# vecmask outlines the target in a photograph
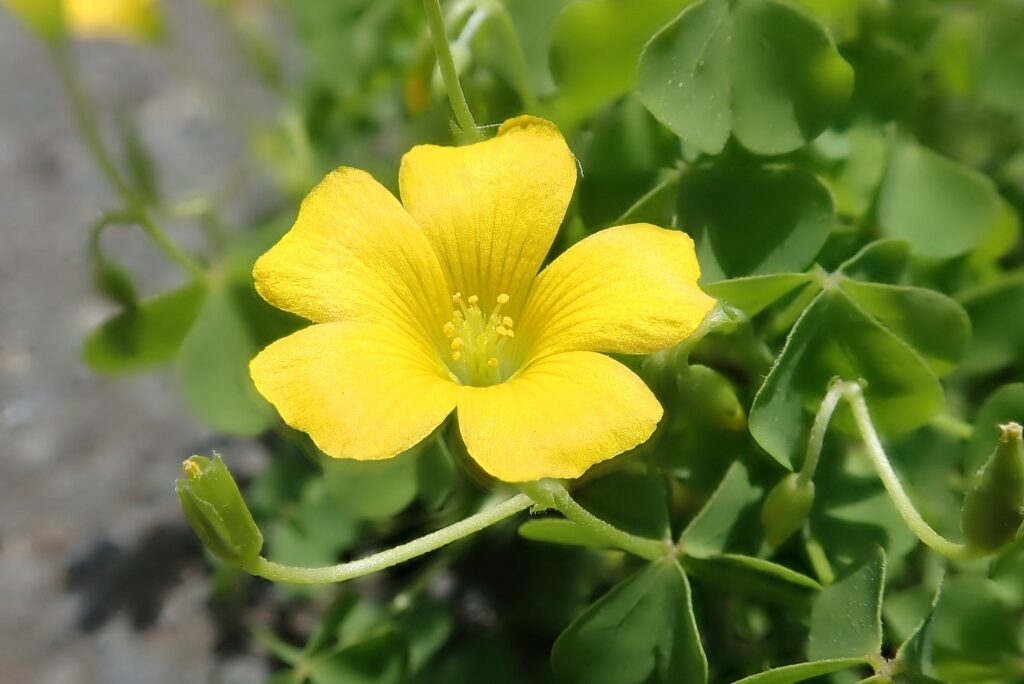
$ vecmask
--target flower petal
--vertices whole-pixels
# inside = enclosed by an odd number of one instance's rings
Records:
[[[533,278],[546,255],[562,221],[576,182],[576,163],[558,129],[552,123],[524,115],[505,122],[494,139],[461,147],[416,146],[403,157],[400,174],[401,197],[405,206],[427,234],[454,289],[467,295],[475,294],[489,304],[502,292],[511,296],[510,314],[520,310]]]
[[[543,358],[530,366],[520,375],[505,383],[486,387],[464,387],[458,403],[458,416],[461,433],[471,457],[490,475],[507,482],[531,481],[543,478],[576,478],[593,465],[631,449],[649,438],[663,414],[660,404],[642,380],[623,365],[606,356],[589,352],[571,352]]]
[[[303,329],[268,346],[250,363],[250,372],[257,388],[278,410],[287,424],[309,434],[320,449],[331,456],[365,460],[389,458],[413,446],[425,437],[450,414],[456,404],[459,389],[425,345],[392,328],[380,324],[350,321],[316,325]]]
[[[315,321],[372,320],[398,326],[412,334],[427,335],[442,345],[441,332],[444,316],[452,306],[437,258],[419,227],[389,191],[363,171],[342,167],[328,175],[303,201],[295,225],[281,240],[255,263],[254,274],[257,290],[272,305]]]
[[[604,229],[584,239],[562,254],[539,275],[516,331],[530,335],[526,353],[527,360],[565,351],[582,350],[635,354],[648,353],[673,346],[694,331],[716,302],[697,287],[700,271],[691,237],[680,231],[663,229],[645,223]]]

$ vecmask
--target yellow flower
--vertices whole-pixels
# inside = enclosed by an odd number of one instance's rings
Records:
[[[157,36],[160,31],[159,11],[157,0],[63,0],[65,21],[70,32],[82,38],[108,38],[124,40],[149,40]]]
[[[401,203],[365,172],[344,167],[330,174],[304,201],[293,229],[255,264],[256,289],[269,303],[317,323],[268,346],[250,364],[255,385],[291,426],[306,432],[330,456],[367,460],[389,458],[417,444],[456,409],[461,433],[471,457],[490,475],[509,482],[578,477],[591,466],[648,440],[662,416],[662,408],[645,384],[623,365],[600,352],[645,354],[674,345],[692,333],[715,303],[696,286],[700,274],[692,242],[683,232],[639,224],[605,229],[579,242],[538,273],[566,211],[576,180],[576,162],[557,128],[547,121],[525,116],[505,122],[494,139],[462,147],[417,146],[403,158],[400,173]]]
[[[0,0],[0,5],[5,5],[41,36],[49,40],[58,39],[65,31],[82,38],[108,38],[133,41],[151,40],[159,35],[161,28],[160,14],[157,0]]]

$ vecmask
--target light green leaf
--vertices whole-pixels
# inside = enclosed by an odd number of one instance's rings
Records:
[[[935,677],[936,673],[932,663],[933,652],[932,633],[932,626],[936,612],[941,600],[942,586],[940,582],[927,613],[909,638],[898,648],[895,660],[899,665],[900,670],[911,676]]]
[[[882,641],[881,607],[884,588],[886,559],[884,551],[878,547],[873,557],[868,559],[860,568],[845,578],[823,589],[819,595],[812,611],[808,655],[811,660],[875,656],[880,652]]]
[[[754,399],[749,419],[751,433],[760,445],[783,466],[792,469],[794,456],[804,448],[812,414],[819,406],[831,378],[838,376],[849,381],[866,380],[865,396],[875,425],[882,432],[897,433],[915,428],[925,423],[943,407],[943,389],[934,374],[918,354],[903,341],[876,321],[838,288],[823,291],[805,311],[792,330],[782,351]],[[845,409],[840,408],[833,423],[849,432],[856,430]]]
[[[550,65],[560,92],[544,114],[565,129],[571,128],[592,112],[629,91],[635,82],[637,62],[644,45],[657,29],[666,23],[693,0],[646,0],[640,3],[630,0],[577,0],[567,6],[555,21],[551,42]]]
[[[689,583],[681,568],[675,561],[666,560],[653,563],[618,585],[586,610],[558,637],[552,652],[552,665],[556,674],[566,682],[585,684],[703,684],[707,681],[707,662],[701,645],[693,612]]]
[[[356,517],[368,519],[385,519],[396,515],[408,506],[416,497],[418,481],[417,463],[421,444],[397,456],[379,461],[359,461],[348,459],[323,459],[324,487],[338,503],[339,507]]]
[[[810,264],[826,242],[835,218],[833,201],[830,192],[812,173],[798,168],[780,165],[741,165],[729,164],[695,170],[684,175],[679,192],[678,222],[696,241],[704,282],[755,275],[801,272]]]
[[[780,273],[768,275],[753,276],[724,280],[702,285],[702,289],[709,294],[743,311],[748,316],[753,317],[776,301],[798,288],[814,281],[814,275],[807,273]]]
[[[695,558],[707,558],[721,555],[727,547],[736,526],[760,499],[762,494],[761,490],[751,484],[746,467],[737,461],[732,464],[719,485],[711,497],[682,533],[680,540],[680,546],[686,555]]]
[[[668,534],[669,526],[666,489],[663,477],[656,473],[619,470],[600,478],[589,481],[574,491],[574,497],[593,514],[613,525],[630,533],[654,539],[662,539]]]
[[[853,69],[841,58],[829,34],[809,13],[779,0],[703,0],[684,11],[679,18],[657,33],[642,53],[637,79],[637,92],[653,114],[687,143],[708,154],[720,154],[731,135],[753,153],[771,155],[794,151],[814,138],[842,111],[852,91]]]
[[[866,658],[860,657],[858,658],[842,658],[795,664],[772,669],[738,680],[733,684],[793,684],[865,664]]]
[[[972,342],[962,364],[964,370],[973,373],[989,373],[1011,365],[1018,365],[1024,362],[1024,325],[1008,325],[1009,321],[1024,321],[1024,273],[1016,272],[992,284],[972,291],[959,298],[970,318],[973,329]]]
[[[971,333],[970,320],[963,308],[954,300],[938,292],[924,288],[860,282],[844,278],[839,285],[860,307],[915,349],[939,376],[953,370],[968,348]]]
[[[194,323],[181,345],[177,361],[177,375],[183,398],[195,414],[216,431],[238,435],[256,435],[269,427],[276,418],[276,412],[258,393],[249,375],[248,364],[261,348],[254,336],[240,299],[244,297],[255,298],[254,294],[225,282],[212,286]]]
[[[991,180],[985,176],[910,141],[904,141],[896,149],[883,184],[879,201],[878,216],[883,235],[908,240],[917,255],[933,258],[949,258],[969,252],[981,242],[990,231],[997,230],[1002,212],[1001,201]]]
[[[529,80],[537,97],[546,97],[551,95],[557,90],[549,65],[549,51],[556,18],[562,10],[572,0],[505,0],[505,5],[519,36],[520,43],[526,63]]]
[[[853,256],[841,264],[838,270],[841,274],[856,280],[879,283],[898,284],[902,277],[909,261],[910,251],[910,244],[904,240],[890,239],[882,239],[867,244]]]
[[[594,534],[570,520],[557,518],[541,518],[524,522],[519,528],[518,533],[524,538],[534,541],[567,545],[601,548],[609,546],[604,538]]]
[[[87,337],[83,347],[83,360],[96,373],[107,375],[127,374],[146,370],[173,360],[198,314],[206,293],[205,288],[197,284],[191,284],[139,303],[137,307],[123,312],[106,322]]]

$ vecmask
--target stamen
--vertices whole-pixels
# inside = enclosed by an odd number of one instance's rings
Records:
[[[477,304],[479,300],[478,296],[474,294],[475,295],[470,295],[468,299],[468,303],[472,306]]]
[[[497,368],[499,364],[498,359],[494,357],[493,357],[487,360],[488,366],[489,366],[493,368]]]
[[[507,328],[512,328],[513,326],[513,320],[512,318],[508,316],[504,316],[502,319],[502,325],[503,325]]]
[[[479,305],[480,297],[475,294],[464,296],[460,291],[451,295],[454,306],[450,320],[444,323],[443,329],[445,337],[450,341],[450,370],[464,384],[475,386],[487,386],[506,381],[510,368],[502,365],[503,348],[509,338],[514,337],[512,317],[501,315],[501,307],[510,301],[509,295],[504,293],[497,295],[495,308],[489,314],[482,311]]]
[[[455,326],[453,322],[449,321],[445,323],[445,324],[443,329],[446,337],[452,338],[455,334]]]
[[[509,294],[502,293],[497,296],[497,302],[500,304],[507,304],[510,299]]]

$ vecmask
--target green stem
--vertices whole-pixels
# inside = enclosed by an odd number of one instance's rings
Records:
[[[593,534],[605,540],[609,545],[648,560],[662,559],[674,552],[672,545],[628,533],[613,526],[592,514],[573,499],[563,484],[553,480],[543,480],[537,482],[521,484],[521,489],[539,504],[555,508],[567,518]]]
[[[879,477],[902,518],[915,535],[925,544],[938,553],[948,558],[959,560],[968,560],[982,557],[984,553],[968,546],[950,541],[936,531],[925,521],[916,508],[903,487],[885,452],[872,422],[862,390],[858,383],[840,383],[843,388],[843,395],[850,405],[854,419],[864,440],[868,455]]]
[[[957,439],[964,440],[968,440],[972,437],[974,430],[972,425],[961,419],[946,413],[935,415],[931,422],[931,426]]]
[[[810,536],[806,536],[804,542],[804,546],[809,561],[820,583],[825,586],[835,583],[835,575],[833,569],[821,544],[817,540]]]
[[[332,566],[307,568],[282,565],[260,557],[245,565],[246,571],[273,581],[300,584],[320,584],[337,583],[380,571],[430,552],[470,535],[509,517],[533,505],[533,500],[525,494],[520,494],[503,502],[453,524],[412,541],[364,558]]]
[[[206,270],[182,251],[152,219],[141,204],[136,194],[128,185],[118,170],[103,141],[90,103],[80,85],[66,41],[52,45],[52,53],[57,71],[68,98],[77,127],[87,147],[101,171],[106,177],[132,217],[165,255],[197,280],[205,280]]]
[[[813,479],[820,457],[826,432],[835,410],[845,391],[844,383],[834,379],[820,405],[811,429],[808,443],[807,452],[799,476],[800,483],[805,484]]]
[[[457,124],[467,134],[479,140],[482,136],[471,113],[459,80],[447,35],[439,0],[423,0],[424,9],[427,16],[430,34],[438,64]]]
[[[68,44],[62,41],[52,45],[51,51],[59,77],[66,93],[76,125],[86,145],[101,171],[107,178],[119,196],[126,197],[132,194],[105,147],[91,106],[79,82],[71,57]]]

